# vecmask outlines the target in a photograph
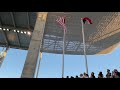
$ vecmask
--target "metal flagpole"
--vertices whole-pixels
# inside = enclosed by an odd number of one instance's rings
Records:
[[[4,51],[4,48],[6,47],[3,47],[2,51]]]
[[[62,78],[64,78],[64,59],[65,49],[64,51],[65,47],[65,35],[67,28],[66,30],[65,22],[65,18],[63,17],[59,17],[56,21],[62,26],[64,31],[63,38],[63,49],[62,62]]]
[[[4,58],[3,52],[4,48],[0,54],[0,69]]]
[[[1,67],[3,59],[2,54],[2,53],[4,49],[4,46],[2,50],[0,53],[0,67]]]
[[[0,68],[1,68],[3,61],[4,57],[1,57],[0,60]]]
[[[3,54],[1,58],[0,56],[0,68],[2,64],[4,59],[6,56],[8,49],[9,51],[9,46],[8,48],[7,46],[5,52],[4,49],[6,47],[3,47],[1,54]]]
[[[64,78],[64,59],[65,49],[64,51],[65,47],[65,30],[64,30],[63,43],[63,51],[62,64],[62,78]]]
[[[40,66],[41,61],[42,59],[42,55],[41,57],[42,53],[40,51],[40,59],[38,61],[38,67],[36,77],[37,79],[38,77]]]
[[[84,51],[85,60],[86,68],[86,72],[88,75],[88,70],[87,57],[86,53],[85,40],[84,31],[84,27],[82,18],[81,18],[82,30],[83,41]]]

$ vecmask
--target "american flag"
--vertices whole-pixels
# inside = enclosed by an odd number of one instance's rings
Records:
[[[56,20],[63,28],[63,31],[64,29],[66,33],[67,29],[65,23],[65,17],[62,16],[62,17],[59,16]]]

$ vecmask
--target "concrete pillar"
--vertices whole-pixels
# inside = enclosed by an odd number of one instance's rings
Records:
[[[47,12],[39,12],[37,15],[36,23],[34,29],[31,40],[29,47],[28,52],[24,66],[22,73],[21,78],[34,78],[36,68],[38,56],[39,56],[40,50],[42,43],[43,36],[44,32],[45,25],[47,16]]]

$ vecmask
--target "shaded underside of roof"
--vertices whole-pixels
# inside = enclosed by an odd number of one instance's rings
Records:
[[[80,18],[87,17],[89,17],[93,22],[93,24],[92,25],[88,24],[85,24],[84,27],[85,37],[86,49],[87,55],[102,54],[107,54],[109,53],[116,48],[119,44],[120,38],[119,40],[120,34],[120,13],[118,12],[48,12],[48,14],[44,32],[42,48],[41,49],[42,52],[53,53],[60,54],[62,53],[63,35],[63,31],[61,26],[57,23],[56,22],[56,18],[57,20],[58,16],[66,16],[66,21],[67,31],[66,36],[65,53],[68,54],[78,55],[82,55],[84,54],[83,52],[82,33],[82,29],[81,25]],[[16,29],[24,31],[29,31],[33,32],[37,16],[37,12],[0,12],[0,26],[3,28]],[[2,31],[1,29],[0,34],[0,46],[9,46],[12,48],[14,48],[28,50],[31,38],[32,37],[26,34],[16,33],[12,31]]]

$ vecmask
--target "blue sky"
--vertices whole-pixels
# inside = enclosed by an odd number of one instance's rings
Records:
[[[27,51],[26,50],[10,49],[9,50],[7,54],[6,58],[5,58],[1,68],[0,69],[0,78],[20,78],[25,61],[27,53]],[[112,71],[114,69],[118,69],[120,72],[120,47],[117,47],[111,54],[103,55],[95,55],[87,56],[88,60],[89,74],[93,71],[94,72],[96,77],[98,76],[99,71],[102,71],[105,77],[106,73],[106,69],[110,69]],[[39,75],[38,77],[41,78],[61,78],[61,73],[62,59],[62,55],[58,54],[43,53],[43,55],[40,68]],[[85,71],[85,63],[84,56],[80,55],[65,55],[65,75],[64,73],[65,78],[68,74],[68,76],[73,76],[80,75],[80,73],[84,73]],[[3,48],[0,48],[0,52],[2,49]]]

